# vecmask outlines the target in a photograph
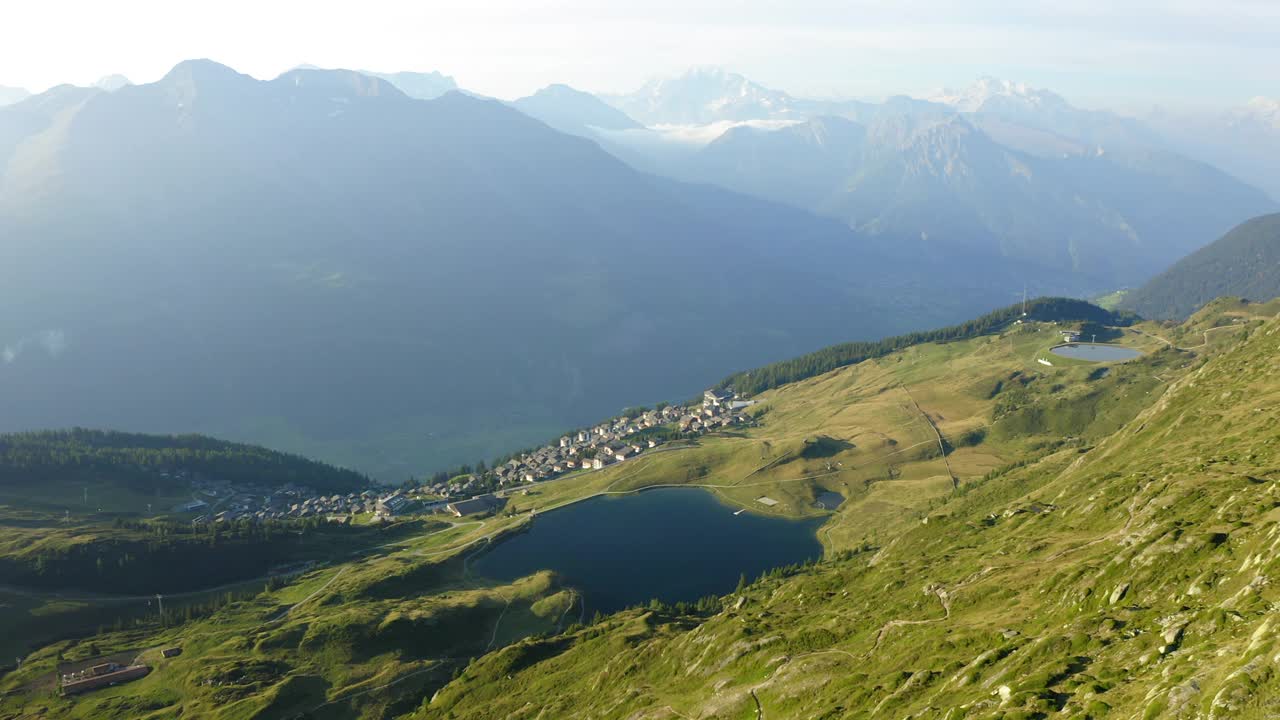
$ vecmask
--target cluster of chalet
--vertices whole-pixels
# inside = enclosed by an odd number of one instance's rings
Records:
[[[274,489],[253,485],[234,484],[223,481],[199,480],[192,485],[195,494],[205,499],[196,499],[176,509],[187,512],[204,511],[193,522],[198,523],[221,522],[283,520],[298,518],[348,516],[353,514],[378,512],[381,501],[375,492],[369,490],[359,493],[321,495],[304,486],[290,484]]]
[[[482,475],[474,474],[417,490],[418,494],[442,496],[449,500],[427,501],[397,491],[380,495],[369,489],[360,493],[321,495],[306,487],[291,484],[275,489],[192,477],[193,500],[173,509],[177,512],[201,512],[195,523],[280,520],[317,517],[343,521],[352,515],[370,513],[383,520],[411,510],[443,510],[460,516],[498,510],[504,501],[488,493],[495,486],[506,488],[547,480],[575,470],[599,470],[657,447],[661,440],[643,435],[646,430],[671,425],[685,435],[695,435],[745,422],[748,418],[740,411],[753,404],[726,390],[707,390],[700,405],[669,406],[629,418],[620,418],[562,437],[558,441],[512,459]]]
[[[679,417],[678,428],[683,433],[700,433],[744,422],[748,419],[740,412],[756,402],[752,400],[742,400],[730,390],[705,390],[701,407],[685,408],[688,412]]]
[[[427,492],[451,498],[467,497],[494,487],[508,487],[548,480],[575,470],[599,470],[643,453],[662,444],[657,438],[644,436],[644,431],[663,426],[674,426],[683,434],[698,434],[743,422],[747,419],[740,411],[754,402],[740,400],[731,391],[707,390],[701,405],[669,406],[630,418],[620,418],[561,437],[558,441],[512,459],[490,471],[488,477],[473,475],[422,488]],[[468,510],[481,505],[464,505]]]

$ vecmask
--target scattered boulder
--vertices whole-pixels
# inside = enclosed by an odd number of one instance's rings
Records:
[[[1127,595],[1130,588],[1130,583],[1126,582],[1116,587],[1110,595],[1108,601],[1109,604],[1114,605],[1121,601]]]

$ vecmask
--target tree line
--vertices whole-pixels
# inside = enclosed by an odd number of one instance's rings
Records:
[[[0,434],[0,484],[12,485],[51,481],[62,482],[88,476],[146,486],[138,489],[153,489],[165,484],[161,472],[183,471],[234,483],[248,483],[266,486],[301,485],[323,492],[344,492],[365,487],[371,481],[362,474],[296,455],[274,451],[262,447],[229,442],[195,434],[177,435],[154,435],[74,428],[67,430],[40,431]]]
[[[933,330],[909,333],[879,340],[842,343],[791,359],[773,363],[757,369],[733,374],[722,381],[717,387],[730,389],[744,395],[753,395],[790,383],[795,382],[921,344],[949,342],[968,339],[995,332],[1022,318],[1023,305],[1019,303],[960,324]],[[1045,297],[1026,303],[1026,320],[1047,322],[1088,322],[1103,325],[1128,325],[1137,318],[1130,313],[1116,313],[1084,301],[1070,298]]]

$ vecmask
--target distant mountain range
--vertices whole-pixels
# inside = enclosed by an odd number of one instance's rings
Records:
[[[1113,116],[1074,110],[1049,94],[1001,83],[939,102],[899,97],[880,103],[803,101],[721,71],[702,69],[621,100],[554,86],[509,104],[468,95],[442,74],[374,74],[301,68],[263,82],[208,61],[189,61],[154,83],[100,89],[62,86],[0,110],[0,302],[23,311],[0,316],[0,392],[7,398],[0,431],[78,425],[149,431],[199,431],[308,454],[393,479],[506,452],[631,405],[690,394],[735,368],[756,366],[839,340],[876,337],[954,321],[1005,303],[1026,284],[1036,293],[1087,294],[1141,282],[1243,218],[1276,210],[1265,195],[1209,167],[1137,142],[1094,143],[1129,126]],[[994,121],[1075,145],[1070,152],[1032,152],[989,130]],[[647,126],[685,120],[714,122],[685,130]]]
[[[1051,157],[1087,153],[1102,145],[1109,149],[1137,147],[1162,148],[1166,145],[1159,135],[1138,121],[1108,112],[1076,108],[1056,93],[996,78],[984,77],[962,91],[944,90],[931,97],[931,101],[947,106],[964,115],[973,124],[1004,145],[1033,154]]]
[[[130,80],[123,75],[117,74],[113,74],[104,76],[94,83],[94,87],[110,92],[112,92],[121,88],[132,84]]]
[[[31,93],[22,88],[0,86],[0,107],[15,104],[31,97]],[[124,75],[113,74],[102,77],[94,83],[93,87],[108,91],[113,91],[131,83]]]
[[[1076,108],[1052,92],[986,77],[962,91],[943,91],[926,100],[895,96],[883,103],[808,101],[764,87],[741,76],[713,68],[698,68],[678,77],[652,81],[632,95],[601,98],[657,129],[608,131],[571,122],[576,111],[548,96],[535,115],[556,118],[556,125],[595,139],[617,156],[643,169],[681,179],[714,184],[832,216],[863,234],[932,255],[981,257],[1026,263],[1031,283],[1051,277],[1074,278],[1076,292],[1087,286],[1120,286],[1139,283],[1243,219],[1278,207],[1264,193],[1212,167],[1175,152],[1160,135],[1139,122],[1110,113]],[[707,123],[709,143],[689,142],[696,134],[687,123]],[[579,109],[589,104],[578,92],[573,101]]]
[[[1193,114],[1170,112],[1156,112],[1147,117],[1146,121],[1182,151],[1219,167],[1267,191],[1274,198],[1280,201],[1280,98],[1258,97],[1244,105],[1221,113]]]
[[[1225,295],[1255,301],[1267,301],[1280,296],[1280,214],[1271,214],[1244,222],[1216,241],[1184,258],[1140,288],[1126,295],[1120,306],[1133,310],[1146,317],[1158,319],[1185,319],[1211,300]]]
[[[436,71],[424,72],[403,71],[386,73],[367,70],[357,70],[360,75],[385,80],[408,97],[426,100],[438,98],[448,92],[459,89],[454,78]],[[294,68],[295,70],[314,71],[329,70],[312,64],[303,64]]]
[[[916,115],[890,115],[867,124],[826,116],[772,132],[739,126],[712,142],[689,163],[683,176],[782,201],[838,219],[862,233],[914,243],[921,251],[1012,258],[1038,266],[1040,279],[1050,274],[1076,275],[1086,282],[1119,286],[1141,281],[1245,217],[1276,207],[1264,194],[1208,166],[1170,153],[1130,145],[1059,157],[1036,156],[999,143],[965,115]]]
[[[1280,198],[1280,100],[1259,97],[1243,107],[1216,116],[1158,112],[1140,120],[1109,112],[1077,108],[1055,92],[1019,83],[984,76],[967,88],[941,90],[923,99],[894,97],[883,103],[811,100],[762,86],[741,75],[713,67],[699,67],[677,76],[652,80],[633,93],[600,97],[650,128],[682,127],[680,140],[707,134],[690,131],[689,126],[719,127],[708,140],[744,123],[793,123],[834,116],[865,123],[891,115],[957,113],[1003,147],[1044,158],[1089,155],[1100,147],[1109,152],[1140,150],[1176,154],[1207,163],[1268,192],[1274,201]],[[634,133],[629,137],[604,139],[605,143],[627,140],[622,147],[644,146],[651,155],[655,150],[652,138]],[[646,165],[645,159],[626,158],[650,169],[673,174],[670,161]]]
[[[784,92],[765,88],[738,74],[716,67],[697,67],[678,77],[653,79],[631,94],[601,97],[629,116],[647,125],[680,124],[704,124],[727,120],[736,121],[763,119],[802,119],[796,100]]]
[[[809,213],[707,186],[687,185],[635,171],[589,141],[563,134],[501,103],[452,92],[431,101],[412,100],[386,80],[348,71],[296,70],[263,82],[208,61],[190,61],[154,83],[104,90],[64,86],[0,112],[0,302],[23,311],[0,316],[0,392],[6,399],[0,430],[79,425],[150,431],[202,431],[310,454],[393,479],[494,456],[636,403],[688,396],[734,368],[749,367],[845,338],[873,337],[958,319],[1007,300],[1018,273],[1010,265],[979,276],[938,260],[907,257]]]
[[[367,71],[360,71],[362,74],[380,78],[389,82],[409,97],[427,100],[434,99],[459,88],[454,78],[435,71],[429,72],[409,72],[379,73]]]
[[[620,95],[600,95],[601,99],[647,126],[734,124],[756,121],[797,122],[817,117],[833,115],[861,120],[880,113],[882,105],[855,100],[832,101],[797,98],[783,91],[767,88],[739,74],[717,67],[694,67],[680,76],[653,79],[634,92]],[[896,111],[929,112],[943,107],[929,101],[897,96],[887,101]]]
[[[561,84],[555,84],[542,89],[532,95],[515,100],[512,105],[519,110],[546,123],[552,127],[571,134],[592,137],[597,130],[618,131],[643,129],[643,125],[621,111],[610,106],[595,96]]]

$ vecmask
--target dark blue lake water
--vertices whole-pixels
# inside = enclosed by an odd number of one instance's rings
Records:
[[[821,520],[789,520],[736,512],[705,491],[687,488],[662,488],[624,496],[595,498],[536,517],[531,530],[503,541],[470,563],[474,574],[506,582],[546,568],[555,571],[583,593],[587,612],[611,612],[657,598],[667,602],[692,601],[707,595],[721,595],[734,591],[741,573],[751,579],[774,567],[821,557],[822,548],[815,535]]]
[[[1084,343],[1077,343],[1050,348],[1050,352],[1065,357],[1096,362],[1103,362],[1129,360],[1143,355],[1140,351],[1130,348],[1120,346]]]

